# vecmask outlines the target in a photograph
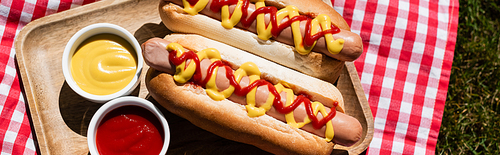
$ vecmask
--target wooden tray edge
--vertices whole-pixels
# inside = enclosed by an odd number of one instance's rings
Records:
[[[367,133],[364,140],[361,143],[361,144],[354,148],[349,150],[350,155],[351,154],[360,154],[366,150],[371,142],[373,137],[374,129],[374,122],[372,112],[366,97],[362,86],[356,69],[353,62],[346,62],[345,65],[350,77],[358,99],[361,107],[362,107],[367,123]]]

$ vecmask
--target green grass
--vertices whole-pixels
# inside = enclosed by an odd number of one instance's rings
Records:
[[[459,22],[457,40],[447,97],[442,123],[436,149],[436,154],[500,154],[500,115],[500,47],[500,0],[460,0]]]

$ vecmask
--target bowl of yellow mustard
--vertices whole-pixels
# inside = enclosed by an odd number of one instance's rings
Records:
[[[99,103],[103,103],[118,97],[129,95],[139,84],[139,79],[143,65],[143,59],[140,45],[133,35],[128,31],[120,26],[108,23],[97,23],[85,27],[74,34],[70,39],[65,47],[62,59],[62,67],[64,76],[67,83],[77,94],[91,101]]]

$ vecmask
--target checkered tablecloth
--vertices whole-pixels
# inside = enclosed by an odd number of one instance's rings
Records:
[[[426,1],[422,0],[382,0],[380,1],[337,1],[333,2],[336,9],[345,17],[353,32],[360,34],[364,42],[364,54],[354,62],[374,117],[374,136],[368,150],[368,154],[434,154],[445,103],[457,33],[459,0]]]
[[[376,0],[362,1],[332,0],[332,4],[337,11],[342,14],[350,26],[353,32],[360,34],[364,42],[364,54],[354,62],[374,117],[374,134],[373,139],[366,154],[434,154],[439,130],[442,118],[453,58],[453,53],[456,41],[458,20],[458,0],[427,1],[423,0]],[[1,154],[37,154],[33,133],[27,113],[28,109],[21,91],[17,70],[13,43],[16,35],[29,22],[45,16],[93,2],[96,0],[1,0],[0,9],[0,143]]]

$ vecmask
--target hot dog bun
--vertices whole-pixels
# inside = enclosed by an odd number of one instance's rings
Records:
[[[199,35],[189,34],[174,34],[170,35],[167,35],[164,39],[169,41],[178,43],[189,49],[196,51],[200,51],[207,48],[216,48],[221,54],[222,59],[228,61],[232,68],[237,68],[246,62],[253,62],[258,65],[261,72],[271,83],[286,82],[293,86],[295,91],[311,95],[313,100],[323,102],[321,103],[329,104],[328,107],[334,107],[330,104],[334,101],[338,101],[337,111],[344,112],[344,104],[342,96],[338,89],[330,83],[306,75],[296,71],[251,54],[247,52],[228,45]]]
[[[228,139],[256,146],[266,151],[276,154],[329,154],[333,149],[334,143],[325,141],[325,139],[305,131],[301,129],[295,128],[279,120],[267,115],[256,117],[249,117],[244,106],[233,102],[227,99],[220,101],[216,101],[209,97],[203,88],[192,83],[180,84],[174,81],[172,75],[154,69],[150,69],[146,77],[146,85],[152,97],[164,107],[173,113],[185,118],[195,125],[220,136]],[[263,78],[274,83],[280,82],[287,83],[294,91],[310,95],[312,100],[319,101],[323,103],[331,103],[334,101],[338,101],[337,111],[343,112],[343,101],[342,96],[336,87],[330,83],[311,77],[235,48],[197,35],[170,35],[165,37],[166,40],[178,43],[191,50],[199,51],[208,47],[212,47],[217,48],[220,52],[222,59],[228,62],[232,68],[236,68],[243,63],[250,61],[258,65]],[[353,118],[343,118],[348,116],[344,114],[338,113],[339,117],[334,118],[340,125],[335,126],[335,135],[337,139],[352,139],[345,144],[353,145],[361,136],[361,126],[357,120]],[[145,61],[148,63],[153,63],[151,59],[146,53]],[[325,104],[325,106],[332,107],[333,105]],[[148,52],[146,49],[142,52]],[[154,64],[149,66],[158,66]]]
[[[287,5],[295,5],[300,9],[302,14],[313,16],[317,15],[321,13],[330,16],[333,24],[338,27],[344,32],[348,32],[352,37],[342,39],[346,40],[344,48],[339,54],[333,55],[334,58],[321,53],[315,52],[319,45],[315,47],[311,53],[304,55],[297,53],[295,47],[275,40],[263,40],[258,38],[257,34],[244,29],[238,28],[227,29],[221,26],[221,21],[202,14],[190,15],[183,11],[183,7],[169,1],[161,0],[159,7],[160,16],[166,27],[175,32],[199,34],[208,38],[216,40],[260,56],[308,75],[333,83],[337,80],[345,61],[352,61],[358,57],[362,52],[362,46],[361,39],[358,35],[350,33],[349,28],[344,19],[332,8],[323,2],[318,0],[312,1],[289,0],[283,1],[266,1],[266,5],[271,5],[279,7],[284,7]],[[279,39],[287,33],[291,35],[289,31],[283,31]],[[319,39],[318,44],[324,43],[324,39]]]
[[[325,142],[324,139],[288,125],[284,123],[278,123],[279,121],[267,115],[256,117],[248,117],[244,106],[236,104],[229,100],[215,101],[205,94],[203,88],[187,84],[179,87],[173,80],[171,75],[149,69],[147,76],[147,86],[150,93],[160,104],[171,112],[188,120],[195,125],[199,127],[222,137],[228,139],[256,146],[266,151],[276,154],[329,154],[333,148],[334,144]]]

